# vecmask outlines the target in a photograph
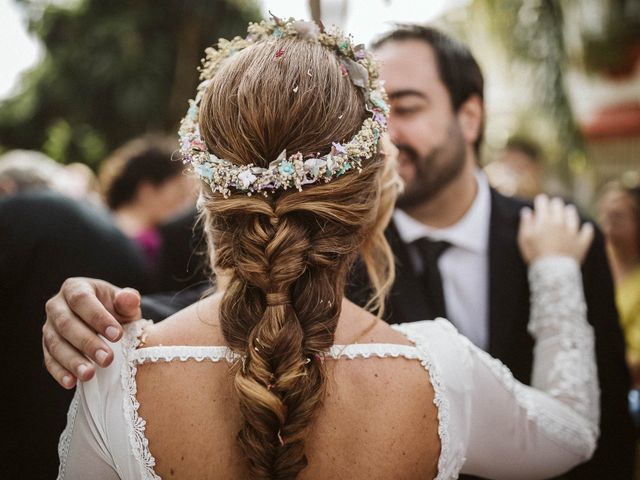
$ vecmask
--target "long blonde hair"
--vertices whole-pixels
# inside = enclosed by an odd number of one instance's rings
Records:
[[[304,446],[306,432],[325,391],[326,370],[321,358],[333,343],[348,271],[359,253],[367,264],[376,295],[374,301],[379,310],[393,278],[393,260],[383,234],[397,191],[395,172],[382,153],[364,163],[362,172],[350,172],[328,183],[262,196],[237,193],[226,199],[203,185],[202,205],[205,230],[210,243],[212,268],[231,273],[220,306],[221,327],[227,344],[245,359],[235,373],[235,386],[244,423],[237,439],[249,462],[252,479],[294,479],[307,464]],[[265,167],[285,149],[290,153],[327,153],[333,143],[351,139],[367,116],[361,92],[342,74],[335,54],[318,44],[290,38],[277,42],[260,42],[230,57],[215,75],[200,108],[201,131],[211,153],[238,164],[254,164]],[[282,48],[286,55],[275,61],[275,52]]]

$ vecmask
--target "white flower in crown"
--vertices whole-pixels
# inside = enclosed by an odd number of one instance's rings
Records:
[[[243,189],[249,189],[252,184],[256,181],[257,177],[257,176],[253,174],[250,170],[245,170],[238,174],[238,178],[240,181]]]
[[[316,178],[320,176],[321,169],[327,165],[327,161],[323,159],[319,158],[314,158],[305,161],[304,165],[306,170],[310,172],[312,178]]]
[[[337,29],[326,31],[315,23],[292,19],[283,20],[274,16],[271,20],[249,24],[247,38],[237,37],[231,40],[220,39],[217,49],[207,48],[195,99],[190,101],[190,107],[179,129],[182,160],[203,180],[210,185],[213,191],[220,192],[226,198],[236,190],[250,195],[255,192],[267,193],[292,188],[302,189],[303,185],[329,181],[353,170],[361,171],[362,161],[374,157],[378,150],[378,140],[386,128],[387,115],[389,111],[382,83],[378,78],[377,68],[373,58],[362,45],[353,45],[350,38]],[[218,158],[207,150],[206,144],[201,137],[199,123],[199,106],[210,80],[226,58],[247,47],[261,41],[277,41],[287,37],[295,37],[320,44],[333,51],[339,59],[342,74],[348,77],[354,85],[362,90],[366,109],[372,115],[365,119],[359,132],[347,143],[334,142],[329,153],[304,159],[299,152],[290,156],[284,151],[264,169],[253,164],[243,166]],[[274,61],[280,61],[285,51],[280,47],[274,57]]]
[[[299,37],[302,38],[312,40],[317,40],[320,34],[320,29],[316,23],[307,21],[297,20],[292,23],[292,27],[297,31]]]

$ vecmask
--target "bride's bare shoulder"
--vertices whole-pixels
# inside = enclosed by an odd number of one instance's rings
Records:
[[[335,335],[335,344],[341,344],[364,343],[388,343],[404,345],[411,345],[407,338],[399,332],[391,328],[389,324],[346,299],[343,302],[341,315]]]
[[[216,293],[180,311],[168,318],[149,327],[145,331],[145,346],[170,345],[207,345],[218,346],[225,345],[218,314],[222,293]],[[406,337],[392,328],[385,322],[349,301],[345,299],[342,305],[342,309],[335,335],[335,344],[370,343],[390,343],[410,345]]]
[[[222,294],[216,293],[197,302],[162,321],[154,324],[145,330],[145,346],[174,345],[196,345],[219,346],[224,345],[224,339],[221,332],[218,314],[219,305]]]

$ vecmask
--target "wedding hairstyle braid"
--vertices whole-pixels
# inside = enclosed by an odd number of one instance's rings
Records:
[[[227,344],[244,359],[235,372],[234,383],[245,423],[238,435],[239,445],[246,456],[252,479],[294,479],[307,464],[304,446],[306,433],[325,391],[326,373],[323,358],[332,345],[340,312],[347,272],[358,254],[362,253],[373,279],[377,307],[383,306],[384,294],[393,279],[392,255],[382,233],[396,196],[395,172],[381,154],[364,162],[362,173],[351,172],[326,183],[264,196],[237,193],[226,199],[203,185],[201,203],[214,269],[230,273],[220,308],[221,327]],[[262,41],[230,57],[214,76],[201,106],[200,124],[209,152],[240,165],[252,163],[264,167],[284,150],[306,154],[329,151],[332,144],[354,136],[367,114],[361,93],[340,70],[336,55],[323,46],[296,39],[288,39],[275,43]],[[284,53],[279,59],[274,55],[281,48]]]

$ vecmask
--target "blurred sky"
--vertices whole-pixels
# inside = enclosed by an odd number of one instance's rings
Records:
[[[424,23],[437,17],[449,10],[468,4],[471,0],[431,0],[418,2],[414,0],[321,0],[323,17],[325,25],[337,24],[344,8],[346,22],[340,26],[347,32],[351,33],[357,43],[368,43],[380,33],[390,28],[393,22],[411,22]],[[262,8],[266,15],[269,10],[275,15],[282,17],[310,18],[307,0],[261,0]]]
[[[0,99],[6,98],[15,92],[14,88],[17,84],[20,73],[36,64],[41,60],[43,51],[41,45],[27,33],[25,20],[22,13],[13,0],[0,0],[0,66]]]
[[[425,22],[433,19],[450,9],[469,3],[470,0],[432,0],[420,2],[413,0],[340,0],[322,0],[322,13],[326,24],[338,23],[339,18],[343,17],[347,20],[340,26],[346,31],[352,34],[357,43],[368,43],[378,34],[390,28],[391,22]],[[19,79],[21,73],[35,65],[42,59],[43,49],[39,42],[26,31],[26,20],[21,10],[13,0],[0,0],[0,77],[0,100],[13,95],[19,90]],[[258,0],[266,17],[270,11],[275,15],[282,17],[310,18],[307,0]],[[57,0],[57,3],[70,3],[76,0]]]

